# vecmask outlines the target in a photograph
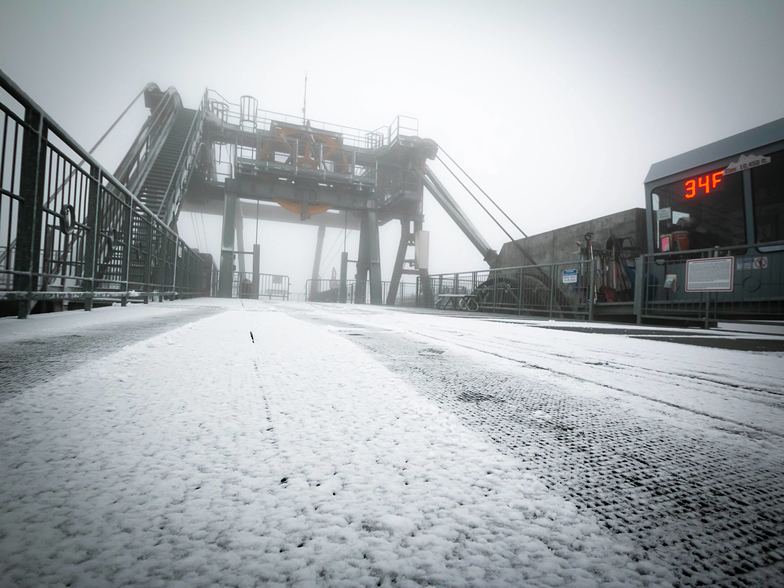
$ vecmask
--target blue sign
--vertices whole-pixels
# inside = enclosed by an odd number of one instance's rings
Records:
[[[576,284],[578,280],[577,273],[577,268],[569,269],[562,270],[562,283],[567,284],[572,284],[572,283]]]

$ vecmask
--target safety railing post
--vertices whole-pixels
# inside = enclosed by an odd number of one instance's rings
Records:
[[[518,281],[518,296],[517,313],[518,315],[522,314],[523,287],[523,281],[524,283],[523,274],[524,271],[522,267],[518,269],[519,276]]]
[[[122,270],[125,282],[125,290],[121,297],[121,304],[123,307],[127,305],[128,297],[128,293],[130,289],[130,277],[132,237],[133,216],[135,203],[133,199],[128,199],[128,213],[125,219],[125,225],[124,229],[126,238],[125,245],[125,254],[123,257],[123,266]]]
[[[15,273],[13,289],[18,292],[25,292],[25,297],[19,300],[17,318],[26,318],[31,310],[33,290],[37,290],[37,279],[39,271],[39,253],[43,212],[44,186],[46,171],[46,150],[48,133],[43,114],[27,105],[25,112],[25,123],[22,146],[19,190],[20,198],[17,216],[17,236],[14,266]]]
[[[643,301],[643,297],[645,294],[645,259],[642,255],[635,260],[635,273],[634,296],[634,312],[637,324],[642,324]]]
[[[172,288],[172,300],[177,299],[177,290],[176,292],[177,284],[177,272],[178,268],[179,248],[179,237],[175,238],[173,271]]]
[[[589,280],[588,301],[588,320],[593,322],[594,318],[594,298],[595,276],[595,258],[592,257],[589,262],[589,267],[590,275]]]
[[[710,312],[710,292],[704,292],[705,299],[704,318],[704,329],[710,329],[710,318],[709,320]]]
[[[549,293],[548,312],[548,318],[552,319],[553,313],[554,292],[556,287],[555,276],[555,266],[551,265],[550,268]]]
[[[93,164],[90,168],[87,210],[87,218],[88,230],[85,243],[83,278],[83,287],[87,292],[84,309],[88,311],[92,311],[96,284],[95,278],[96,274],[96,263],[100,217],[100,193],[103,177],[100,168]]]
[[[146,251],[144,257],[144,272],[145,290],[150,292],[152,288],[152,268],[153,258],[152,254],[153,232],[153,227],[152,218],[145,227],[144,220],[141,216],[138,224],[140,229],[145,228],[146,232]],[[145,295],[145,301],[149,301],[150,294]],[[141,247],[141,241],[138,245]]]

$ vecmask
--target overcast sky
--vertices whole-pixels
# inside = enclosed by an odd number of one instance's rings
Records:
[[[421,135],[434,139],[452,154],[530,235],[620,210],[644,206],[642,180],[653,162],[784,116],[784,0],[701,1],[416,1],[372,2],[222,1],[0,0],[0,66],[84,146],[89,148],[146,82],[177,87],[186,106],[194,107],[208,85],[234,101],[242,94],[255,95],[263,109],[298,114],[302,106],[303,78],[308,75],[308,114],[311,118],[368,129],[389,123],[397,113],[418,117]],[[316,228],[262,223],[263,272],[292,274],[298,291],[310,271]],[[426,228],[431,229],[431,272],[482,268],[482,258],[426,195]],[[139,106],[97,154],[113,170],[145,116]],[[218,254],[217,219],[181,222],[181,231],[190,244]],[[456,195],[497,250],[507,238],[466,199]],[[382,272],[388,277],[400,228],[392,223],[382,229]],[[324,278],[337,263],[343,235],[328,229],[325,249],[335,249],[321,267]]]

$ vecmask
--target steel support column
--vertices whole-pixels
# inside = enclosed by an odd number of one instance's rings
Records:
[[[253,245],[253,263],[252,286],[252,291],[256,299],[258,299],[260,294],[260,245],[257,243]]]
[[[379,305],[383,304],[383,297],[381,273],[380,257],[379,231],[376,210],[367,210],[368,247],[370,282],[370,302],[374,305]]]
[[[245,255],[243,223],[243,218],[240,205],[238,202],[235,208],[235,230],[237,245],[236,249],[239,253],[237,259],[237,268],[241,275],[241,281],[244,277],[245,271]]]
[[[340,277],[339,294],[338,301],[345,304],[348,300],[347,293],[347,282],[348,260],[348,253],[344,250],[341,255]]]
[[[224,193],[224,211],[222,225],[222,235],[220,267],[219,286],[218,297],[232,298],[232,289],[234,266],[235,217],[238,198],[228,193]]]
[[[355,287],[355,295],[354,302],[357,304],[364,304],[366,300],[367,280],[370,262],[369,257],[368,242],[369,238],[368,234],[369,232],[367,215],[362,215],[361,221],[358,254],[356,266]]]
[[[410,221],[406,219],[401,219],[401,235],[397,254],[388,290],[386,304],[394,306],[400,281],[402,276],[406,253],[410,244],[411,235],[410,230]]]
[[[325,226],[318,226],[317,240],[311,277],[311,289],[309,295],[311,302],[319,292],[319,288],[318,284],[320,272],[321,259],[325,234]]]

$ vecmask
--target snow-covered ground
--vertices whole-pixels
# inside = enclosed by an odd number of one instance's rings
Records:
[[[0,396],[0,585],[355,585],[638,585],[701,581],[776,582],[784,577],[781,533],[784,502],[782,354],[730,351],[610,335],[542,329],[536,323],[508,322],[345,305],[272,304],[204,299],[0,322],[0,358],[30,349],[30,363],[47,363],[30,341],[62,340],[112,324],[115,351],[64,368],[33,387]],[[172,330],[144,339],[123,337],[135,325],[171,321]],[[726,528],[751,538],[740,547],[716,524],[723,515]],[[717,559],[714,543],[723,544],[725,565]],[[8,384],[15,371],[3,370],[0,384]]]

